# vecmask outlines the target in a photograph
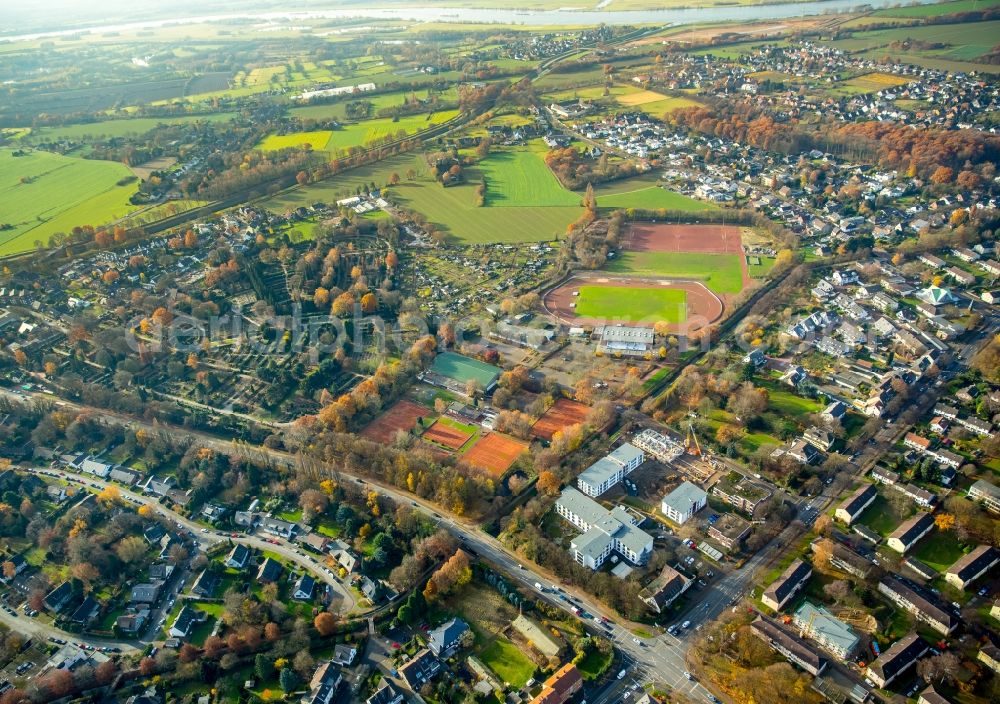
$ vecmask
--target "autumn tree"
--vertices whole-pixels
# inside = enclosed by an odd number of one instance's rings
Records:
[[[333,614],[327,611],[323,611],[316,616],[314,620],[314,626],[321,636],[329,636],[336,632],[337,621]]]
[[[536,484],[537,488],[541,491],[551,496],[558,495],[561,485],[561,481],[552,471],[545,470],[540,472]]]

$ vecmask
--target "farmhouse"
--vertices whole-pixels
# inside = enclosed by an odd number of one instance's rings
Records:
[[[805,585],[812,574],[812,568],[810,564],[797,559],[791,563],[781,576],[764,591],[761,601],[775,611],[781,611],[784,607]]]
[[[900,525],[887,539],[887,546],[903,555],[910,549],[925,535],[934,528],[934,518],[929,513],[920,513]]]
[[[914,632],[898,641],[883,652],[867,669],[867,675],[878,687],[883,689],[914,665],[918,659],[926,653],[929,649],[926,643]]]
[[[556,503],[557,513],[584,532],[572,541],[571,550],[576,561],[593,570],[597,570],[614,551],[636,565],[646,564],[652,552],[653,544],[652,538],[638,527],[642,520],[627,512],[625,508],[619,506],[610,511],[572,487],[566,487]]]
[[[877,491],[874,485],[867,484],[861,487],[837,507],[834,517],[849,526],[875,499],[877,495]]]
[[[968,585],[976,580],[1000,562],[1000,552],[991,545],[982,545],[958,559],[945,573],[945,580],[950,584],[960,590],[966,589]]]
[[[681,525],[685,523],[707,504],[707,495],[705,491],[688,481],[684,481],[676,488],[664,497],[661,502],[661,511],[670,520]]]

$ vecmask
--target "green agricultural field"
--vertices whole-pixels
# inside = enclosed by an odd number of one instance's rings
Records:
[[[487,180],[486,203],[488,207],[507,206],[524,206],[533,207],[564,206],[571,207],[580,205],[581,197],[564,189],[539,155],[530,151],[495,151],[480,163],[478,173]]]
[[[514,206],[492,207],[476,207],[476,192],[479,176],[476,168],[467,169],[467,183],[445,188],[430,178],[422,158],[417,155],[405,155],[385,160],[377,164],[358,168],[319,183],[291,189],[263,201],[262,205],[278,212],[319,201],[331,202],[354,194],[357,188],[373,181],[379,185],[387,184],[393,172],[401,178],[400,184],[390,188],[390,198],[402,206],[423,213],[433,225],[453,239],[467,243],[488,242],[535,242],[552,240],[565,233],[567,225],[577,219],[581,211],[578,197],[574,197],[575,206],[526,207]],[[407,179],[406,174],[411,169],[414,173],[413,179]]]
[[[86,137],[121,137],[133,134],[143,134],[161,126],[170,126],[201,121],[212,122],[221,122],[228,121],[234,117],[235,113],[214,113],[202,115],[194,115],[182,117],[117,119],[88,123],[80,123],[56,127],[48,127],[32,130],[28,136],[32,139],[56,140],[67,139],[80,139]]]
[[[15,157],[12,150],[0,148],[0,225],[10,226],[0,231],[0,256],[33,250],[36,240],[46,245],[51,234],[59,232],[69,232],[73,227],[87,225],[99,226],[116,220],[137,209],[128,199],[136,190],[135,182],[118,185],[123,179],[134,178],[128,167],[114,162],[78,159],[40,151],[28,152],[25,156]]]
[[[637,109],[653,117],[662,118],[666,115],[682,108],[695,107],[699,107],[703,103],[684,97],[668,97],[663,100],[655,101],[641,104],[636,106]]]
[[[876,11],[871,15],[881,17],[890,17],[917,18],[934,17],[943,15],[988,9],[1000,5],[1000,0],[958,0],[951,2],[942,2],[933,4],[917,5],[895,8],[889,8]]]
[[[289,114],[300,119],[309,119],[324,120],[335,119],[341,121],[347,120],[346,105],[350,102],[363,101],[371,103],[373,114],[383,109],[403,106],[408,98],[414,97],[421,100],[425,100],[435,95],[441,101],[454,103],[457,99],[457,92],[453,87],[445,91],[420,90],[414,91],[401,91],[374,95],[360,94],[334,103],[302,106],[290,109]]]
[[[684,252],[636,252],[626,251],[619,254],[606,268],[613,273],[674,278],[697,279],[703,281],[708,288],[716,293],[739,293],[742,289],[742,274],[740,255]]]
[[[915,26],[859,32],[855,32],[848,38],[831,42],[832,46],[850,52],[856,52],[882,48],[895,41],[912,40],[950,45],[942,49],[921,51],[897,52],[893,49],[893,54],[922,56],[927,58],[948,59],[964,61],[986,54],[996,45],[996,38],[1000,33],[1000,21],[981,22],[944,25]]]
[[[298,148],[308,144],[316,151],[324,151],[333,134],[329,129],[324,131],[298,132],[282,135],[268,135],[258,146],[264,151],[274,151],[291,148]]]
[[[671,323],[680,323],[686,321],[686,291],[672,289],[638,288],[622,286],[585,286],[580,286],[576,304],[575,312],[582,317],[603,319],[637,321],[641,320],[664,321]]]
[[[311,144],[314,150],[331,152],[346,151],[353,147],[363,146],[373,141],[387,137],[406,136],[439,125],[452,119],[459,114],[457,110],[447,110],[435,113],[415,115],[397,119],[389,118],[380,118],[345,124],[342,129],[293,133],[286,135],[269,135],[258,145],[260,149],[267,151],[299,146],[305,143]]]

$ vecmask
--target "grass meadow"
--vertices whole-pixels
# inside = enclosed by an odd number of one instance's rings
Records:
[[[666,278],[683,278],[702,280],[710,290],[716,293],[739,293],[742,289],[742,273],[740,261],[740,255],[685,252],[635,252],[627,251],[621,253],[606,266],[606,270],[620,274],[632,274],[642,276],[660,276]]]
[[[584,317],[620,320],[652,320],[679,323],[686,321],[686,291],[671,289],[641,288],[622,286],[585,286],[580,287],[575,312]]]
[[[89,225],[98,226],[121,218],[138,208],[128,202],[137,184],[117,185],[121,180],[133,177],[128,167],[115,162],[79,159],[40,151],[29,152],[16,158],[12,150],[0,149],[0,224],[10,226],[0,231],[0,255],[8,255],[33,250],[36,239],[46,245],[51,234],[58,232],[68,232],[77,226]]]

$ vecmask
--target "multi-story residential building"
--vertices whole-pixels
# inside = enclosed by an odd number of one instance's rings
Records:
[[[816,641],[822,647],[841,659],[847,659],[856,651],[860,639],[851,627],[835,617],[822,607],[817,607],[807,601],[796,611],[793,617],[793,622],[800,631],[802,636]]]
[[[579,670],[571,663],[567,663],[544,681],[541,692],[535,698],[531,700],[531,704],[563,704],[582,688],[583,680]]]
[[[941,602],[931,594],[925,592],[914,584],[904,579],[891,576],[887,576],[878,584],[878,591],[887,597],[898,606],[943,635],[948,635],[958,626],[958,620],[950,608]]]
[[[866,484],[858,489],[842,503],[838,507],[835,512],[835,518],[848,525],[854,522],[875,499],[877,495],[877,491],[874,485]]]
[[[711,489],[713,495],[717,496],[736,508],[752,516],[758,506],[771,497],[771,491],[761,484],[752,481],[745,476],[734,473],[721,478]]]
[[[880,688],[884,689],[910,668],[915,665],[917,660],[929,650],[928,645],[914,632],[898,641],[883,652],[867,667],[867,676]]]
[[[788,567],[764,592],[761,599],[763,603],[776,611],[781,611],[788,602],[806,585],[812,574],[812,565],[796,558]]]
[[[930,513],[920,513],[901,524],[887,539],[887,546],[903,555],[914,546],[920,539],[934,528],[934,520]]]
[[[963,590],[970,584],[976,580],[1000,562],[1000,552],[992,546],[982,545],[973,550],[969,553],[959,558],[945,573],[945,580],[950,584],[958,589]]]
[[[777,623],[763,617],[758,617],[751,625],[751,631],[766,642],[769,646],[788,660],[814,676],[819,676],[827,666],[827,660],[816,650],[796,635],[785,630]]]
[[[585,494],[592,497],[599,496],[621,482],[623,478],[641,465],[645,459],[643,451],[629,443],[625,443],[614,451],[596,462],[582,472],[577,479],[577,486]]]
[[[993,484],[985,480],[979,479],[968,489],[968,497],[982,503],[990,511],[996,513],[1000,513],[1000,488]]]
[[[751,532],[752,524],[748,521],[734,514],[724,514],[721,518],[711,524],[708,530],[708,536],[728,550],[739,549],[747,535]]]
[[[665,516],[673,522],[681,525],[685,523],[707,504],[707,496],[706,492],[691,482],[684,481],[672,491],[662,498],[661,505],[661,510]]]
[[[631,514],[620,505],[610,511],[572,487],[566,487],[556,503],[556,512],[583,532],[570,543],[575,561],[591,569],[597,570],[611,554],[616,552],[633,564],[641,565],[647,562],[652,552],[653,539],[638,527],[642,519]]]

